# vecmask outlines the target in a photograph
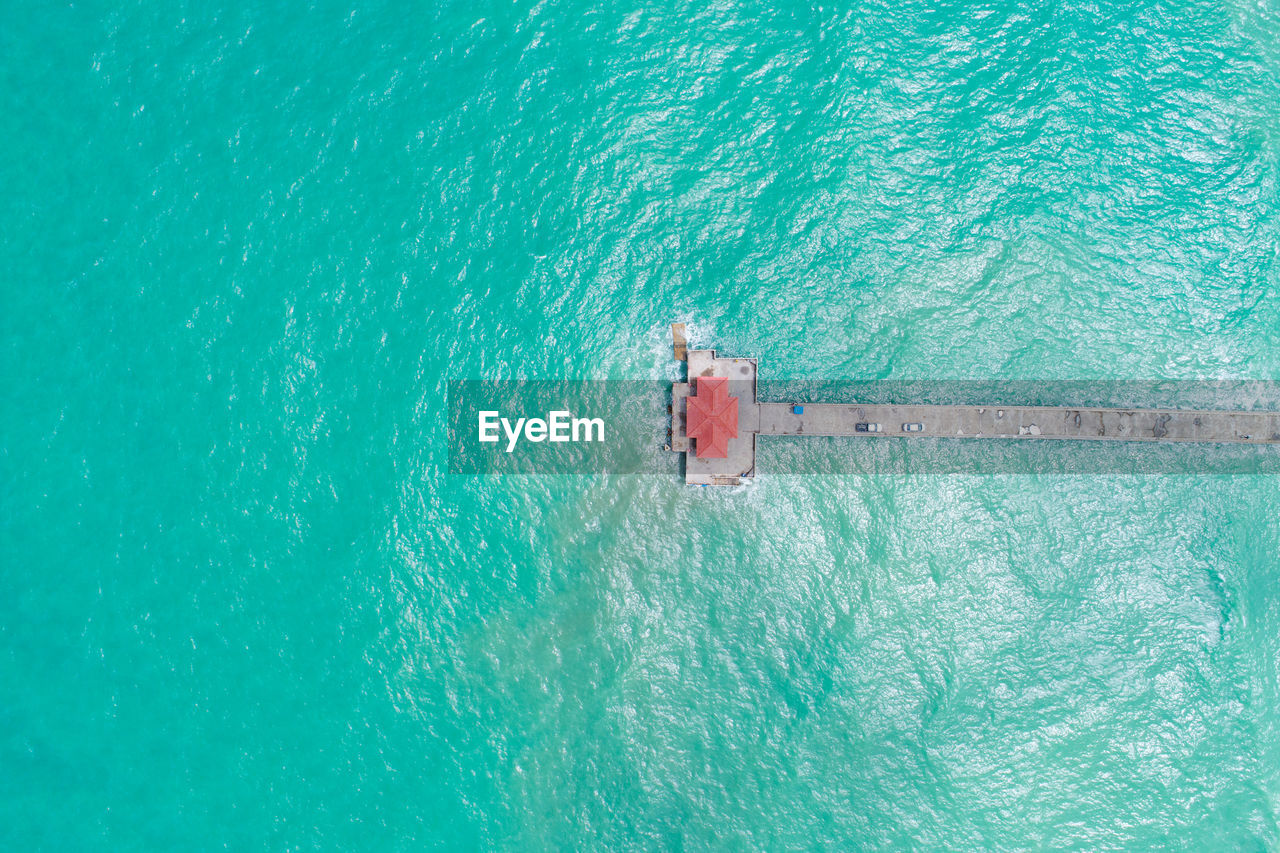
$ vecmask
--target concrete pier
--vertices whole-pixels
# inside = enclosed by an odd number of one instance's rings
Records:
[[[840,404],[797,402],[760,402],[757,398],[757,359],[724,357],[711,350],[686,349],[682,329],[675,351],[685,350],[689,381],[674,383],[671,408],[671,450],[685,454],[685,482],[698,485],[739,485],[755,476],[755,454],[758,436],[854,436],[875,440],[917,438],[1013,439],[1280,444],[1280,412],[1008,406]],[[701,455],[685,429],[689,397],[697,393],[698,378],[728,379],[729,394],[737,398],[737,434],[727,441],[727,455],[718,459]]]
[[[757,360],[753,358],[721,358],[712,350],[687,350],[688,377],[690,381],[673,384],[671,450],[686,454],[686,483],[702,485],[736,485],[755,476],[756,435],[760,433],[760,407],[756,399]],[[728,380],[729,393],[738,399],[738,437],[729,440],[727,458],[704,458],[697,455],[686,431],[687,398],[694,392],[694,384],[698,378],[723,378]]]

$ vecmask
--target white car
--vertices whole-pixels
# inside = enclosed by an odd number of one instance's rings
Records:
[[[925,429],[923,423],[919,422],[909,422],[902,425],[903,432],[921,432]]]

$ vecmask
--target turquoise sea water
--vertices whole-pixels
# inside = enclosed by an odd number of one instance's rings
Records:
[[[1274,476],[874,476],[810,480],[767,475],[746,491],[688,490],[671,477],[462,478],[446,475],[445,388],[450,378],[674,378],[664,323],[683,318],[697,342],[761,358],[777,379],[1280,379],[1280,11],[1275,3],[482,3],[92,3],[8,7],[0,44],[0,847],[11,850],[312,849],[1119,849],[1272,850],[1280,848],[1280,484]]]

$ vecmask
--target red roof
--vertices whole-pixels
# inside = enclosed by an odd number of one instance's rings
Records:
[[[728,379],[699,377],[697,381],[697,396],[687,397],[686,422],[686,436],[696,440],[696,456],[703,458],[726,458],[728,454],[728,439],[738,437],[738,397],[728,396]]]

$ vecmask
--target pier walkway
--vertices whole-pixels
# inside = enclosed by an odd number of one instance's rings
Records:
[[[686,349],[682,325],[672,333],[688,364],[688,382],[674,383],[671,408],[671,450],[686,454],[686,484],[734,486],[754,477],[757,436],[854,436],[875,440],[911,438],[1024,439],[1280,444],[1280,412],[952,405],[831,404],[803,402],[760,402],[757,398],[757,359],[719,357],[714,350]],[[714,446],[727,449],[724,456],[707,456],[685,430],[689,396],[700,395],[699,379],[726,380],[730,395],[737,399],[736,434]]]

